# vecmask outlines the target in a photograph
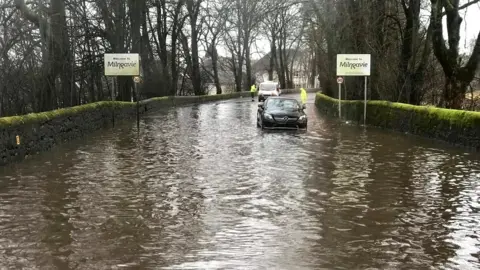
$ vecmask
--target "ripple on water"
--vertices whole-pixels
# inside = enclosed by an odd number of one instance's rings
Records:
[[[235,101],[180,107],[142,117],[141,132],[137,135],[135,124],[125,124],[19,164],[0,170],[0,268],[121,269],[458,269],[478,269],[480,254],[480,168],[479,156],[447,148],[441,148],[418,138],[341,124],[318,115],[309,103],[309,130],[305,132],[263,132],[255,127],[256,102]]]

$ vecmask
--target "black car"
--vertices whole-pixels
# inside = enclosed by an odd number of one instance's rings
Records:
[[[262,128],[271,129],[300,129],[306,129],[308,120],[304,110],[307,106],[300,104],[300,102],[293,98],[283,97],[268,97],[264,103],[258,103],[257,122],[257,126]]]

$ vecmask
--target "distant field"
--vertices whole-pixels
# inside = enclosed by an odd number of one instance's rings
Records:
[[[473,99],[479,99],[480,97],[480,89],[476,90],[474,90],[473,93]],[[472,93],[469,91],[468,91],[465,96],[466,99],[472,99]]]

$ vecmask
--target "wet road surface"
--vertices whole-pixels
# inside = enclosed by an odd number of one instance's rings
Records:
[[[262,131],[255,126],[257,103],[244,99],[175,108],[142,117],[140,135],[133,121],[112,129],[101,131],[21,163],[0,168],[0,269],[150,269],[478,269],[480,265],[480,159],[478,155],[413,136],[341,124],[317,114],[313,104],[308,104],[309,128],[307,132],[285,131]]]

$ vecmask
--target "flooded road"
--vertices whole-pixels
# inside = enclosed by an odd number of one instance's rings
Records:
[[[478,269],[480,265],[480,159],[478,155],[412,136],[337,123],[317,114],[313,104],[308,104],[309,128],[307,132],[262,131],[255,126],[257,103],[246,99],[227,101],[176,108],[143,117],[139,135],[134,122],[99,132],[21,163],[0,168],[0,269],[150,269]]]

